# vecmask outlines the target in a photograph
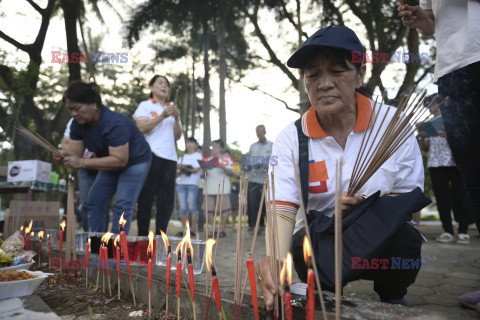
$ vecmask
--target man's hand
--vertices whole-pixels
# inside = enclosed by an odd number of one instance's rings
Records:
[[[76,170],[85,168],[85,158],[81,158],[76,156],[68,156],[64,158],[64,163],[69,167]]]
[[[411,28],[417,28],[421,34],[428,36],[433,35],[435,26],[434,22],[420,6],[401,5],[398,8],[399,13],[402,18],[402,21],[405,26]]]
[[[265,259],[258,261],[257,268],[257,272],[258,280],[263,296],[266,307],[268,311],[273,310],[274,304],[275,294],[281,294],[281,288],[275,287],[274,279],[272,278],[272,274],[270,266],[271,261],[271,257],[267,256]]]

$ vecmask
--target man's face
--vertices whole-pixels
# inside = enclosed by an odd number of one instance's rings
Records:
[[[256,128],[256,132],[257,138],[258,138],[260,142],[262,142],[266,141],[266,131],[264,127],[262,126]]]

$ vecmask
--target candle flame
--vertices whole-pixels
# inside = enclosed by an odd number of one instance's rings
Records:
[[[149,244],[147,248],[147,257],[149,253],[152,254],[153,252],[153,243],[154,235],[153,231],[150,231],[148,236],[149,240]]]
[[[30,234],[30,237],[33,238],[34,237],[34,233],[33,230]]]
[[[191,243],[190,233],[189,220],[187,220],[186,223],[186,239],[187,237],[186,244],[186,249],[184,250],[187,250],[187,248],[190,248],[191,255],[193,258],[193,247]]]
[[[31,230],[33,222],[33,219],[31,219],[28,227],[29,229],[30,230]]]
[[[114,241],[114,246],[117,247],[120,240],[120,235],[117,235],[117,236]],[[90,243],[90,238],[89,241]]]
[[[167,235],[161,230],[160,229],[161,234],[164,244],[167,255],[168,254],[168,250],[169,242]]]
[[[40,231],[38,235],[39,235],[39,239],[42,240],[43,240],[44,235],[44,231]]]
[[[310,243],[308,240],[307,236],[304,237],[303,249],[305,262],[306,262],[307,266],[310,266],[311,262],[311,248]]]
[[[61,229],[61,231],[64,231],[66,226],[66,222],[64,219],[60,225]]]
[[[125,212],[123,212],[121,217],[119,221],[119,226],[121,226],[123,228],[125,225],[127,221],[123,218]]]
[[[24,228],[23,224],[20,228],[20,232],[22,232]]]
[[[105,236],[102,236],[101,241],[105,243],[106,244],[108,243],[110,239],[113,234],[114,233],[108,232],[103,235]]]
[[[47,239],[50,240],[50,234],[47,234]]]
[[[211,272],[212,262],[212,251],[213,245],[217,242],[213,239],[208,239],[206,242],[206,266],[208,271]]]
[[[90,246],[91,242],[91,238],[88,239],[88,243]],[[118,236],[117,235],[117,237],[118,237]]]
[[[291,286],[292,280],[292,257],[289,251],[287,255],[284,259],[282,268],[280,273],[280,277],[281,285],[285,287],[286,286]]]

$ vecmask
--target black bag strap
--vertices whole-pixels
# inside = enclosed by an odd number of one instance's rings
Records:
[[[297,129],[298,138],[299,144],[299,162],[300,182],[303,201],[304,206],[307,211],[308,201],[309,175],[309,156],[308,143],[309,139],[303,132],[301,122],[303,118],[300,118],[294,122]]]

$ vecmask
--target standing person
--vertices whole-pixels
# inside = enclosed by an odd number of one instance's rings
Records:
[[[175,183],[177,164],[176,141],[181,138],[182,130],[180,118],[180,110],[174,105],[168,103],[171,92],[171,84],[165,76],[155,75],[149,82],[150,95],[148,100],[141,102],[133,115],[138,127],[145,137],[153,153],[152,163],[145,183],[138,200],[138,236],[148,236],[152,206],[155,197],[157,197],[156,208],[156,222],[155,233],[160,235],[160,230],[167,232],[168,225],[174,206]]]
[[[271,156],[273,143],[266,139],[266,130],[264,125],[258,125],[256,128],[256,133],[258,141],[252,144],[250,147],[249,153],[247,157],[248,161],[247,169],[249,170],[248,175],[249,182],[248,189],[248,215],[249,231],[253,230],[255,226],[259,209],[264,182]],[[265,206],[262,206],[261,218],[259,224],[260,230],[264,230],[264,223],[266,211],[265,210]]]
[[[228,156],[231,160],[232,168],[232,175],[230,176],[231,190],[230,196],[231,206],[232,227],[232,231],[236,231],[236,219],[238,215],[239,205],[239,186],[240,188],[239,180],[241,176],[241,169],[239,163],[232,158],[230,150],[226,149],[224,155]]]
[[[219,203],[218,210],[220,217],[220,224],[219,237],[226,237],[225,228],[231,208],[230,196],[231,190],[230,178],[229,177],[233,175],[233,169],[230,157],[224,155],[225,147],[226,149],[225,143],[219,139],[212,142],[212,157],[203,157],[202,162],[203,169],[207,172],[206,183],[207,187],[204,191],[204,195],[207,194],[208,208],[209,220],[213,227],[213,222],[217,197],[218,187],[220,183],[220,193],[219,197],[221,197],[222,187],[223,184],[223,192],[222,209],[220,212],[220,198],[218,199]],[[205,211],[205,202],[203,207]]]
[[[441,108],[447,138],[454,160],[461,175],[469,196],[471,212],[478,231],[480,232],[480,168],[478,164],[480,137],[480,44],[478,40],[480,33],[480,2],[476,0],[453,1],[441,0],[436,1],[426,0],[420,0],[420,6],[402,5],[398,7],[404,25],[411,28],[416,28],[421,35],[428,36],[435,35],[437,49],[434,82],[438,81],[439,99],[449,98]],[[460,297],[460,301],[466,306],[480,310],[480,290]]]
[[[204,231],[205,217],[205,213],[203,209],[203,202],[204,200],[203,191],[205,187],[205,182],[204,173],[202,170],[200,177],[198,185],[197,202],[197,208],[199,212],[198,217],[198,229],[199,233]],[[202,154],[202,150],[201,146],[197,145],[197,149],[196,151],[200,154]]]
[[[198,185],[202,173],[200,164],[202,157],[200,153],[196,151],[198,146],[196,139],[192,137],[187,139],[186,146],[186,153],[178,159],[178,173],[179,175],[176,182],[177,184],[177,191],[180,207],[180,217],[184,231],[186,228],[186,222],[188,218],[187,212],[189,211],[191,215],[190,224],[191,235],[196,237],[196,233],[198,221],[197,198],[198,194]],[[183,232],[178,232],[177,237],[183,237]]]
[[[462,244],[469,244],[470,240],[468,233],[469,221],[470,215],[468,201],[469,199],[459,172],[453,160],[451,152],[444,132],[439,132],[438,136],[428,137],[426,132],[419,132],[417,137],[423,151],[429,152],[427,167],[429,168],[433,189],[437,202],[437,206],[444,232],[435,239],[439,242],[446,243],[455,241],[452,223],[451,213],[452,209],[455,217],[459,224],[457,243]],[[441,117],[440,111],[437,107],[438,103],[431,105],[429,110],[432,111],[435,117]],[[434,94],[425,99],[425,106],[429,105],[432,100],[438,95]]]
[[[74,119],[70,128],[70,139],[67,150],[61,150],[63,158],[54,154],[54,160],[63,162],[72,169],[77,169],[99,170],[97,176],[89,192],[87,201],[89,230],[93,232],[102,232],[105,228],[105,220],[112,197],[116,192],[116,197],[113,209],[114,214],[111,231],[119,234],[119,220],[122,215],[127,222],[124,230],[128,234],[136,201],[145,180],[151,161],[151,151],[143,136],[133,122],[124,115],[110,110],[103,105],[98,87],[94,84],[89,84],[82,82],[75,82],[70,85],[64,94],[63,100],[71,115]],[[83,157],[86,147],[97,156],[90,159]]]
[[[82,226],[85,232],[89,232],[88,221],[88,208],[87,201],[89,192],[96,178],[98,171],[96,170],[79,169],[77,172],[78,182],[80,194],[79,198],[80,204],[80,215],[82,222]],[[61,144],[62,148],[66,150],[68,149],[68,144],[70,141],[70,127],[73,121],[72,117],[67,124]],[[86,148],[83,157],[88,158],[95,157],[95,154],[87,149]],[[105,233],[108,229],[108,221],[109,216],[107,214],[106,217],[105,229],[101,231]]]

